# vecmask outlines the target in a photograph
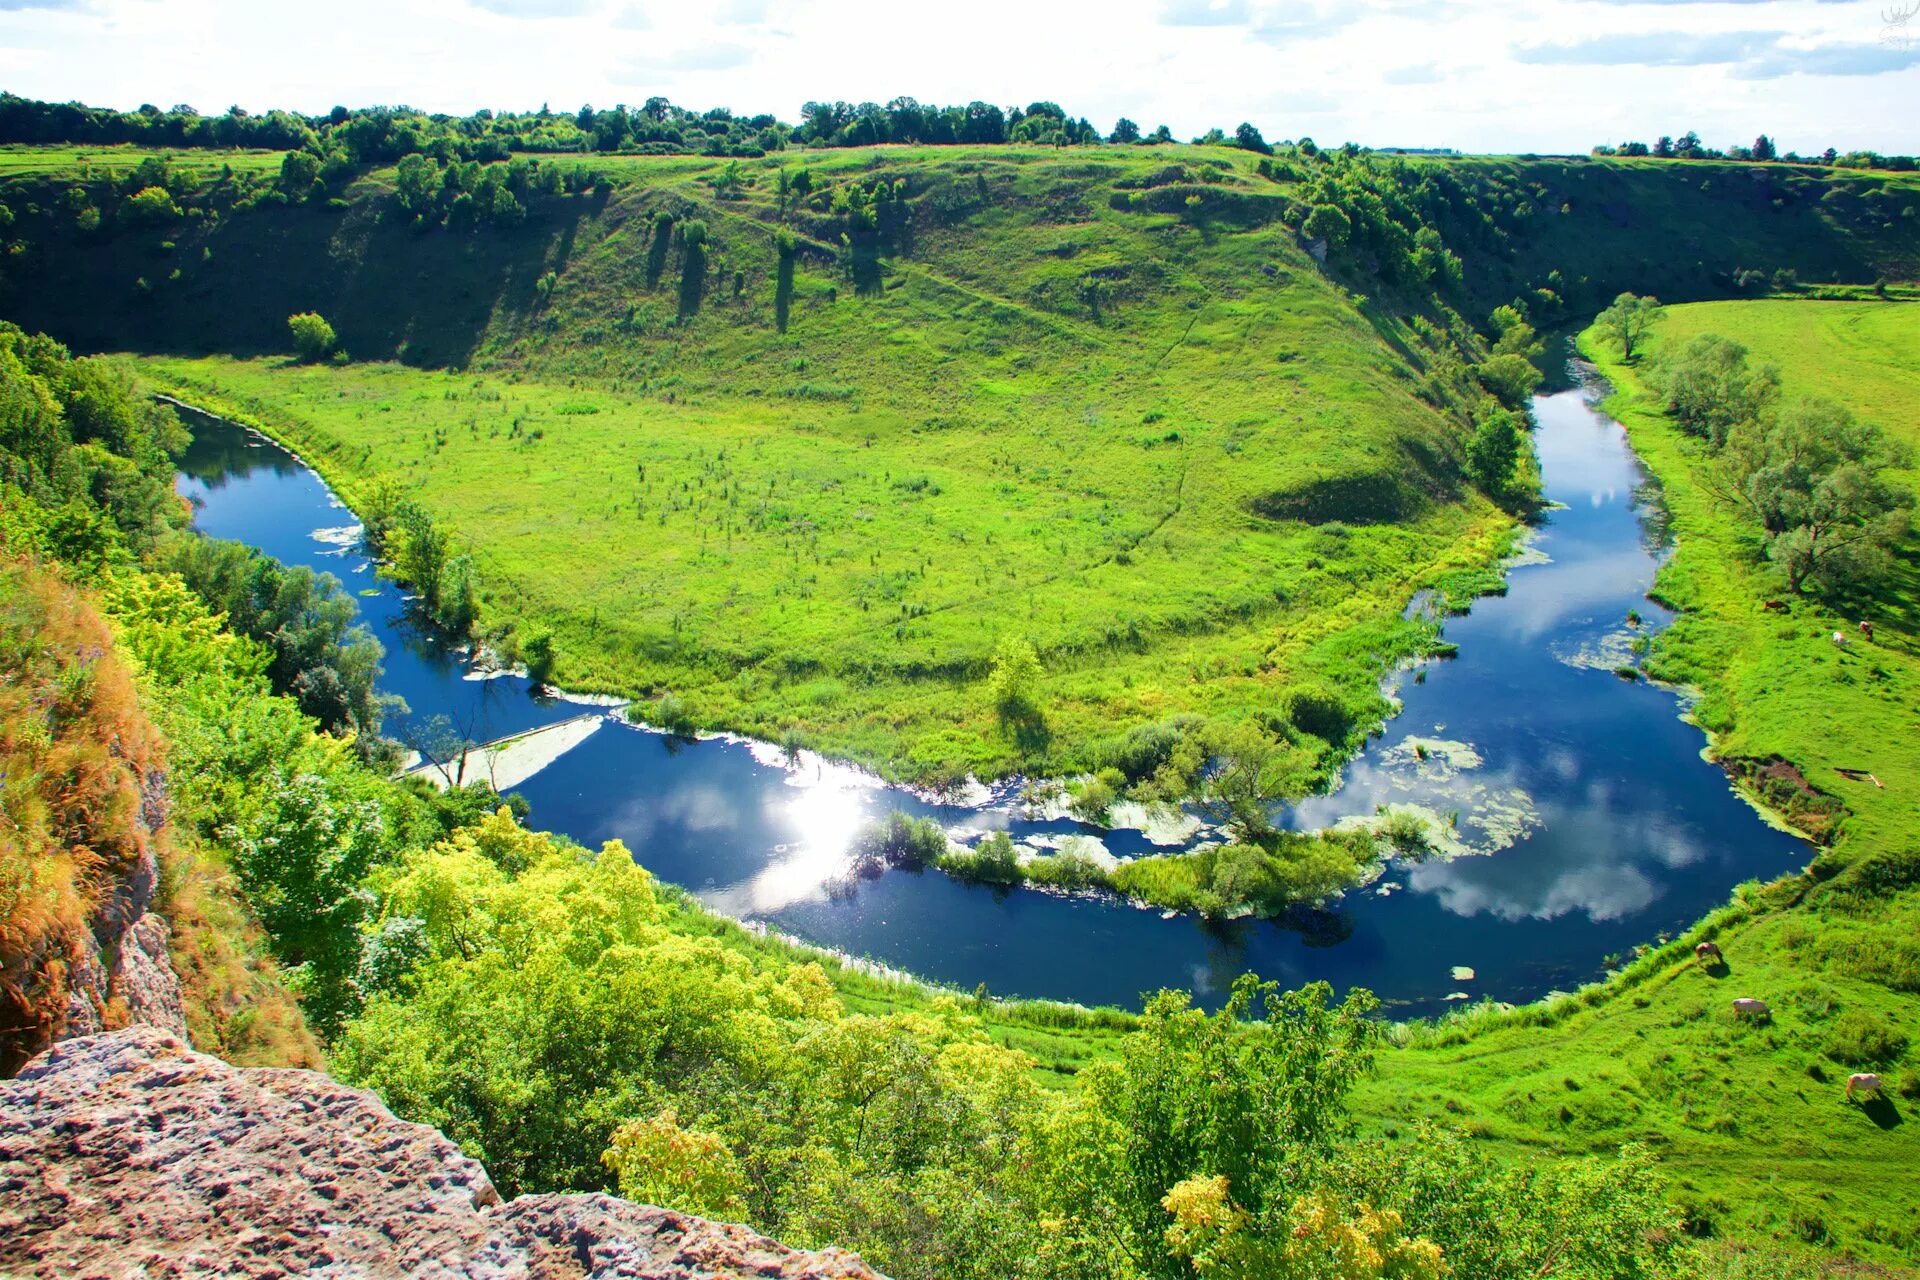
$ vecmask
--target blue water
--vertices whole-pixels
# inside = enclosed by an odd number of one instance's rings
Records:
[[[1635,634],[1664,626],[1668,615],[1644,598],[1659,561],[1635,495],[1644,479],[1620,429],[1572,390],[1536,400],[1537,444],[1552,510],[1505,596],[1483,600],[1445,626],[1460,655],[1400,676],[1403,711],[1349,768],[1342,786],[1279,815],[1285,824],[1309,829],[1388,804],[1417,805],[1451,823],[1468,856],[1391,865],[1380,882],[1288,925],[1244,920],[1216,926],[1100,899],[962,885],[937,872],[896,872],[849,884],[842,874],[845,843],[862,820],[893,807],[938,818],[962,841],[996,826],[1029,843],[1092,835],[1121,857],[1153,848],[1139,831],[1099,832],[1064,819],[1028,821],[1003,787],[984,804],[938,804],[809,757],[793,768],[766,746],[713,739],[691,744],[613,722],[518,788],[532,802],[534,824],[591,845],[617,837],[655,874],[691,889],[719,910],[968,990],[1128,1005],[1160,986],[1185,986],[1211,1002],[1247,969],[1290,985],[1317,978],[1371,988],[1398,1014],[1435,1014],[1462,996],[1522,1002],[1602,976],[1609,961],[1699,918],[1743,880],[1771,878],[1805,864],[1806,846],[1764,824],[1709,763],[1673,692],[1615,676]],[[485,738],[579,714],[578,704],[532,698],[523,679],[467,680],[462,658],[411,627],[401,594],[374,578],[361,553],[312,536],[353,522],[312,473],[272,443],[198,417],[179,488],[198,505],[198,527],[340,575],[352,590],[378,589],[359,603],[388,650],[383,688],[405,697],[416,717],[446,712]]]

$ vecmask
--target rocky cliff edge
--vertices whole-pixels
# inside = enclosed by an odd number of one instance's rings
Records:
[[[837,1249],[797,1251],[747,1230],[597,1194],[523,1196],[503,1203],[483,1168],[434,1129],[396,1119],[374,1096],[310,1071],[232,1067],[154,1026],[139,1026],[58,1043],[0,1086],[0,1276],[72,1280],[159,1280],[163,1277],[327,1277],[331,1280],[402,1276],[422,1280],[720,1280],[881,1280],[855,1256]]]

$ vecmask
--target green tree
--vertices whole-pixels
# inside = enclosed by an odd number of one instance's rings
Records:
[[[1339,249],[1347,243],[1352,231],[1352,223],[1347,213],[1335,205],[1322,203],[1313,206],[1303,224],[1302,231],[1311,240],[1324,240],[1331,249]]]
[[[557,655],[551,634],[543,630],[537,630],[528,635],[519,648],[527,669],[529,681],[537,685],[546,685],[550,683],[554,670]]]
[[[376,802],[339,778],[319,773],[302,773],[289,777],[275,772],[259,796],[257,810],[229,832],[233,868],[281,963],[292,967],[308,1016],[329,1033],[339,1028],[356,1006],[353,982],[360,955],[359,931],[372,903],[361,883],[382,852],[384,822]]]
[[[1631,362],[1661,313],[1657,299],[1623,292],[1598,317],[1596,322],[1604,336],[1620,347],[1624,360]]]
[[[1690,433],[1706,437],[1717,448],[1737,424],[1758,418],[1776,400],[1779,390],[1779,375],[1771,365],[1754,366],[1749,363],[1747,349],[1740,343],[1715,334],[1699,334],[1667,359],[1658,379],[1663,386],[1665,411]]]
[[[1273,149],[1265,140],[1260,130],[1249,122],[1243,122],[1235,129],[1235,145],[1242,149],[1271,156]]]
[[[403,157],[396,169],[395,194],[402,209],[417,216],[432,210],[442,188],[440,169],[437,163],[430,157],[416,153]]]
[[[1499,497],[1507,493],[1524,444],[1519,418],[1515,413],[1503,411],[1487,415],[1476,429],[1467,446],[1468,468],[1476,482],[1491,496]]]
[[[310,151],[288,151],[282,162],[279,178],[279,184],[282,191],[295,199],[303,198],[309,193],[319,175],[321,166],[320,158]]]
[[[1357,991],[1336,1005],[1325,982],[1285,993],[1248,975],[1236,981],[1225,1007],[1212,1016],[1191,1007],[1185,993],[1163,992],[1148,1001],[1138,1031],[1124,1042],[1118,1058],[1083,1070],[1081,1089],[1041,1153],[1048,1170],[1043,1211],[1060,1219],[1056,1240],[1086,1274],[1180,1277],[1192,1274],[1167,1248],[1167,1232],[1177,1221],[1164,1202],[1175,1187],[1193,1177],[1223,1177],[1260,1232],[1316,1184],[1348,1129],[1346,1095],[1370,1065],[1379,1031],[1369,1016],[1377,1004],[1369,994]]]
[[[1523,408],[1543,377],[1536,366],[1523,355],[1508,352],[1489,356],[1487,360],[1474,368],[1474,373],[1483,386],[1507,409],[1516,410]]]
[[[721,1135],[683,1127],[675,1110],[668,1108],[649,1118],[627,1122],[614,1132],[602,1160],[616,1174],[623,1197],[681,1212],[736,1221],[745,1212],[746,1177]]]
[[[170,192],[163,186],[148,186],[139,190],[127,200],[124,210],[124,217],[132,224],[153,224],[176,221],[184,215]]]
[[[1141,132],[1139,126],[1131,120],[1122,116],[1117,121],[1108,139],[1109,143],[1122,144],[1132,144],[1141,141]]]
[[[425,612],[431,617],[439,617],[448,563],[451,558],[451,535],[437,525],[423,507],[409,500],[397,512],[396,527],[389,535],[387,543],[394,576],[415,588]]]
[[[1863,585],[1887,572],[1892,551],[1909,527],[1909,511],[1915,501],[1912,491],[1886,474],[1889,469],[1911,466],[1911,452],[1831,401],[1803,398],[1760,420],[1738,424],[1728,437],[1722,461],[1732,492],[1768,533],[1768,556],[1786,573],[1789,588],[1797,593],[1812,585],[1837,591]]]
[[[302,361],[313,362],[325,359],[337,349],[337,338],[333,328],[319,313],[308,312],[289,315],[288,324],[295,353]]]
[[[1026,720],[1038,715],[1038,686],[1043,674],[1037,655],[1031,643],[1022,637],[1010,636],[1002,640],[997,649],[988,684],[991,704],[1002,719],[1008,721]]]

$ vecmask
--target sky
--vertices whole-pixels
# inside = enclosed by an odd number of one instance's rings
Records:
[[[1920,0],[1312,0],[1103,0],[1099,3],[993,0],[935,6],[910,0],[336,0],[0,0],[0,88],[23,96],[120,107],[188,103],[205,112],[399,104],[450,112],[637,104],[656,94],[697,110],[719,105],[796,122],[807,99],[1029,102],[1047,98],[1106,130],[1123,114],[1149,129],[1164,122],[1181,138],[1250,120],[1268,137],[1484,151],[1585,152],[1592,144],[1696,131],[1711,145],[1747,143],[1764,131],[1784,150],[1920,151]]]

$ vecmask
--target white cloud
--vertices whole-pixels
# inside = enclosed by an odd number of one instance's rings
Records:
[[[335,104],[403,103],[450,112],[616,101],[658,93],[697,109],[719,106],[794,120],[808,98],[884,101],[904,93],[932,103],[1055,101],[1106,131],[1118,115],[1186,138],[1248,119],[1274,140],[1310,133],[1319,141],[1510,151],[1583,152],[1592,144],[1695,130],[1718,146],[1769,133],[1783,148],[1866,147],[1911,151],[1911,127],[1888,103],[1920,100],[1920,64],[1904,50],[1883,44],[1879,3],[1770,0],[1739,4],[1566,0],[1453,0],[1443,5],[1376,0],[977,0],[964,23],[927,6],[894,6],[880,22],[876,0],[721,0],[710,6],[620,0],[332,0],[324,24],[292,6],[229,0],[0,0],[0,66],[13,93],[131,108],[145,102],[325,111]]]
[[[474,7],[510,17],[535,18],[578,17],[587,14],[591,7],[589,0],[468,0]]]
[[[1241,24],[1248,20],[1249,12],[1246,0],[1163,0],[1160,11],[1160,22],[1170,26],[1215,26]]]

